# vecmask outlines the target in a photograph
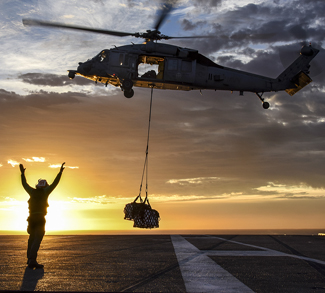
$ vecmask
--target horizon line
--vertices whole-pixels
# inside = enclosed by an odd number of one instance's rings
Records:
[[[64,235],[119,235],[160,234],[220,234],[231,235],[229,234],[252,235],[296,235],[314,235],[325,236],[325,228],[307,228],[303,229],[295,228],[287,228],[279,229],[273,228],[275,229],[155,229],[113,230],[60,230],[46,231],[45,236]],[[28,235],[27,230],[0,230],[0,235]]]

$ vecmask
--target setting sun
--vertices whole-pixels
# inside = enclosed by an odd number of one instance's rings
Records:
[[[72,212],[69,207],[67,203],[58,201],[55,201],[49,200],[49,203],[48,212],[46,216],[46,230],[48,231],[65,230],[74,230],[72,227],[75,225],[70,221],[74,219],[73,218]]]

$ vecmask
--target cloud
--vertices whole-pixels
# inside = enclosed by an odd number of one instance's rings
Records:
[[[50,163],[49,168],[61,168],[62,164],[51,164]],[[74,169],[79,169],[79,167],[77,166],[64,166],[65,168]]]
[[[197,178],[179,179],[171,179],[166,182],[166,183],[173,184],[185,185],[186,184],[199,184],[208,183],[212,181],[219,180],[222,178],[214,177],[199,177]]]
[[[80,103],[80,100],[75,97],[76,95],[80,97],[85,96],[85,95],[78,93],[78,94],[71,92],[65,93],[49,92],[42,90],[30,93],[25,96],[19,95],[12,91],[10,92],[4,89],[0,89],[0,105],[3,110],[7,110],[8,108],[17,107],[18,104],[23,107],[30,106],[28,107],[40,108],[40,109],[49,107],[55,105],[75,103]]]
[[[70,202],[79,203],[84,203],[88,204],[90,203],[101,204],[105,204],[114,203],[116,199],[114,198],[107,198],[106,195],[101,195],[103,196],[96,196],[88,198],[78,198],[76,197],[72,198],[68,198],[72,201]]]
[[[94,82],[90,80],[83,78],[77,76],[74,80],[69,79],[67,75],[58,75],[54,74],[38,73],[25,73],[27,74],[22,74],[17,77],[23,81],[23,82],[35,85],[42,86],[52,86],[50,87],[59,86],[80,85],[84,85],[93,84]]]
[[[9,164],[13,167],[15,167],[19,165],[19,162],[9,159],[8,161],[8,165]]]
[[[61,164],[53,164],[49,165],[49,168],[59,168],[63,165]]]
[[[204,21],[199,21],[194,24],[194,23],[187,19],[183,19],[181,22],[181,25],[184,30],[187,31],[193,30],[200,26],[204,25],[205,24],[207,23]]]
[[[203,1],[197,0],[193,0],[191,4],[195,6],[194,7],[202,13],[202,12],[207,13],[211,12],[211,9],[216,8],[221,6],[222,2],[226,2],[227,1],[219,0],[207,0]]]
[[[16,209],[20,206],[25,206],[26,204],[26,202],[19,201],[15,198],[6,196],[2,196],[1,198],[0,196],[0,210],[3,211],[9,211],[18,210]]]
[[[325,30],[321,23],[322,15],[321,11],[325,10],[325,3],[320,1],[306,2],[294,1],[284,5],[276,5],[271,1],[267,1],[257,4],[250,3],[242,6],[236,6],[232,9],[219,11],[210,9],[211,5],[207,7],[205,20],[193,18],[192,14],[184,18],[181,22],[183,29],[195,29],[205,35],[215,36],[215,38],[209,39],[198,39],[191,42],[192,47],[197,48],[202,54],[212,54],[221,50],[232,50],[245,47],[263,44],[264,48],[275,44],[281,42],[285,44],[292,42],[298,43],[304,41],[315,43],[320,43],[324,41],[325,37]],[[191,41],[183,40],[184,44],[189,45]]]
[[[32,159],[28,158],[21,158],[27,162],[45,162],[45,158],[43,157],[32,157]]]
[[[263,186],[256,188],[257,193],[261,192],[267,192],[271,195],[275,195],[275,198],[282,199],[316,199],[325,198],[325,188],[314,188],[304,183],[301,183],[297,185],[289,185],[270,182],[265,186]]]
[[[150,202],[182,202],[191,201],[189,202],[196,201],[219,200],[224,200],[229,199],[229,198],[234,196],[234,194],[211,195],[207,196],[201,195],[203,196],[195,195],[196,194],[188,195],[176,194],[167,196],[165,195],[154,194],[150,196]]]

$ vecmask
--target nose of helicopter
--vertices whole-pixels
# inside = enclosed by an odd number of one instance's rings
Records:
[[[90,69],[91,71],[92,66],[91,62],[87,61],[88,62],[79,62],[79,67],[78,65],[77,71],[82,74],[86,74],[89,73]]]

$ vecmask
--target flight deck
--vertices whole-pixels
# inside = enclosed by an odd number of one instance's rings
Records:
[[[26,264],[26,250],[28,236],[0,235],[0,291],[50,291],[73,292],[325,292],[325,236],[298,235],[79,235],[45,236],[38,254],[38,262],[44,265],[44,269],[29,269]]]

